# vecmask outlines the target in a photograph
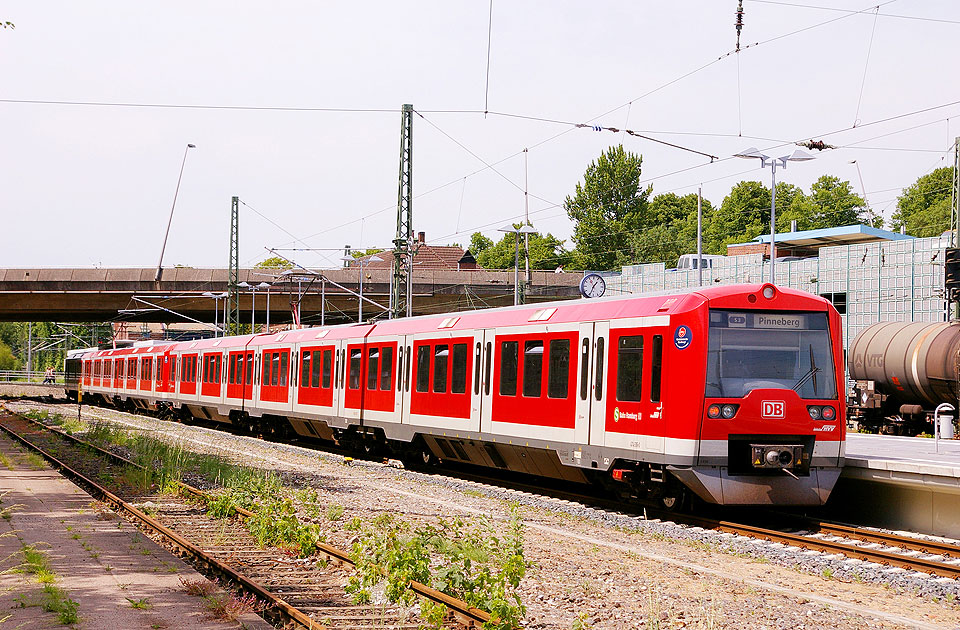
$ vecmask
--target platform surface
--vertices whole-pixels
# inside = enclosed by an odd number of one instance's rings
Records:
[[[0,535],[0,624],[4,628],[59,628],[55,613],[43,611],[44,595],[35,575],[20,572],[23,547],[30,546],[44,553],[55,576],[54,584],[76,603],[79,622],[69,627],[81,629],[145,630],[149,628],[176,628],[180,630],[224,630],[241,627],[237,621],[215,619],[202,599],[188,596],[180,580],[199,581],[204,579],[189,566],[110,511],[99,507],[91,496],[38,460],[29,458],[6,437],[0,438]],[[241,617],[245,627],[255,629],[273,628],[257,616],[248,614]]]
[[[921,438],[848,433],[846,448],[846,468],[845,475],[865,476],[874,477],[877,481],[887,478],[907,479],[912,476],[921,477],[943,477],[945,483],[952,479],[960,489],[960,440],[939,440],[939,444],[932,438]]]

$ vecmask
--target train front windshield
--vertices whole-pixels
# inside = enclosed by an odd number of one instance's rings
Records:
[[[710,315],[707,366],[706,397],[741,398],[754,389],[770,388],[795,390],[803,399],[835,399],[837,395],[834,363],[826,313],[744,312],[711,310]]]

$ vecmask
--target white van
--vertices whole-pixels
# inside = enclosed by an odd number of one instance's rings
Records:
[[[694,270],[698,269],[698,262],[696,254],[684,254],[679,257],[676,270]],[[715,262],[725,257],[721,255],[711,255],[703,254],[700,258],[700,267],[704,269],[712,269]]]

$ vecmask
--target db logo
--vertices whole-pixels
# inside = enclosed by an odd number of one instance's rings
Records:
[[[781,419],[785,417],[784,401],[762,401],[761,406],[761,418],[777,418]]]

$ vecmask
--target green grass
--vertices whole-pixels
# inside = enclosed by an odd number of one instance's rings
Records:
[[[144,610],[152,608],[152,604],[148,600],[147,598],[133,599],[128,597],[124,599],[127,599],[133,609],[140,609]]]
[[[22,596],[17,599],[21,606],[40,606],[45,612],[52,612],[56,614],[58,622],[63,625],[70,625],[78,622],[78,602],[71,600],[63,589],[54,584],[57,577],[50,567],[49,560],[46,554],[34,545],[23,545],[20,552],[23,562],[17,567],[16,571],[27,574],[33,575],[37,582],[43,585],[40,601],[31,601]]]
[[[9,470],[14,470],[14,465],[6,454],[0,452],[0,464]]]
[[[24,463],[30,467],[37,470],[42,470],[47,467],[45,459],[41,456],[35,453],[25,453],[23,456]]]

